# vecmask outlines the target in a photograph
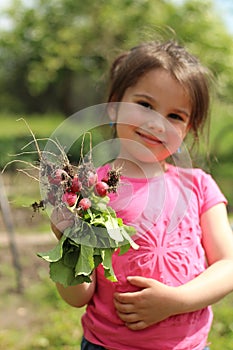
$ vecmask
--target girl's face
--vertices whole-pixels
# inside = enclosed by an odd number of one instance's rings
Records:
[[[112,113],[111,117],[117,122],[116,128],[121,147],[119,156],[132,162],[153,163],[162,161],[177,150],[185,137],[189,129],[189,123],[191,112],[191,105],[189,97],[182,86],[166,71],[162,69],[154,69],[147,73],[138,80],[137,84],[126,89],[116,114]]]

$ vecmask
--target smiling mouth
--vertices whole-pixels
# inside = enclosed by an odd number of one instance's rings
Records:
[[[163,145],[165,142],[164,141],[159,139],[151,134],[147,134],[139,131],[136,131],[136,134],[140,136],[146,143],[149,143],[155,145]]]

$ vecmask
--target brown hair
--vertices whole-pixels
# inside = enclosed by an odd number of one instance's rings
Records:
[[[187,91],[191,101],[192,111],[190,118],[190,126],[194,134],[196,140],[198,137],[198,131],[202,130],[208,115],[210,101],[209,86],[209,79],[210,75],[207,69],[201,65],[197,58],[189,53],[184,47],[173,41],[169,41],[164,43],[156,42],[149,42],[133,48],[129,51],[123,53],[116,58],[112,65],[110,72],[110,89],[108,98],[108,102],[120,102],[127,88],[134,86],[144,74],[154,69],[163,69],[169,72],[183,87]]]

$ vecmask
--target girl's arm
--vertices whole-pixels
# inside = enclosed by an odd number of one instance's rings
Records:
[[[218,301],[233,290],[233,234],[228,221],[225,204],[218,204],[210,209],[201,216],[201,223],[203,234],[203,244],[209,266],[204,272],[192,281],[180,287],[179,288],[181,293],[190,293],[187,297],[187,311],[193,311],[214,303]]]
[[[132,284],[142,288],[142,291],[131,293],[116,293],[114,303],[119,316],[131,330],[135,330],[142,329],[161,321],[171,316],[175,315],[199,310],[218,301],[233,290],[233,235],[228,221],[226,209],[224,204],[218,204],[204,213],[201,218],[201,224],[203,232],[203,244],[209,266],[206,270],[193,280],[185,284],[178,287],[171,287],[163,284],[155,280],[141,277],[129,277],[128,280]]]
[[[95,290],[96,282],[96,275],[95,270],[92,276],[92,282],[90,283],[83,283],[78,285],[66,287],[58,283],[56,284],[58,292],[64,300],[65,301],[70,305],[74,307],[81,307],[85,305],[89,302],[93,295]]]

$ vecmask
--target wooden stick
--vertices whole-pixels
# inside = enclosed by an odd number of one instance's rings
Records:
[[[19,253],[17,247],[15,239],[14,230],[14,228],[11,210],[9,204],[5,190],[2,174],[0,172],[0,206],[2,213],[3,218],[7,231],[9,239],[9,246],[11,251],[13,264],[16,274],[17,293],[22,293],[23,289],[22,278],[22,270],[19,257]]]

